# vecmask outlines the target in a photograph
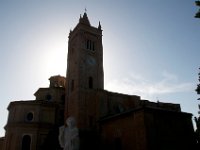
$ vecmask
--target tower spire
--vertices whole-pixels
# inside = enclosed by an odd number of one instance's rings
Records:
[[[82,18],[81,15],[79,21],[79,22],[90,26],[90,24],[89,20],[87,16],[87,12],[86,14],[87,10],[85,7],[85,11]]]
[[[99,22],[98,29],[101,30],[101,24],[99,20]]]

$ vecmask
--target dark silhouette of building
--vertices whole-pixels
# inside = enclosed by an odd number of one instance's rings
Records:
[[[58,127],[63,124],[66,119],[70,116],[75,117],[79,129],[80,145],[80,150],[95,150],[93,149],[113,150],[190,150],[194,149],[195,141],[195,136],[190,113],[182,112],[179,104],[164,103],[158,102],[157,103],[146,100],[142,100],[140,96],[115,93],[104,90],[103,54],[102,35],[102,28],[100,22],[97,28],[91,25],[86,13],[80,18],[78,23],[74,29],[70,31],[68,45],[67,72],[66,78],[59,76],[54,76],[50,78],[50,88],[40,88],[35,94],[37,100],[29,101],[19,101],[11,102],[8,108],[9,112],[8,122],[5,128],[6,132],[3,150],[16,150],[25,149],[27,150],[60,149],[58,142]]]

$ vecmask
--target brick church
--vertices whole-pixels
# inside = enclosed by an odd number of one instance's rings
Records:
[[[151,102],[147,100],[142,100],[140,96],[115,93],[104,90],[103,52],[102,37],[102,30],[100,21],[98,27],[92,26],[85,12],[80,18],[78,23],[74,29],[69,32],[68,47],[67,70],[66,78],[61,76],[53,76],[49,79],[51,84],[46,88],[39,88],[35,93],[35,100],[27,101],[14,101],[9,104],[8,109],[9,112],[8,121],[5,127],[6,132],[4,137],[0,138],[0,150],[61,150],[58,140],[58,132],[59,128],[69,116],[73,116],[76,120],[79,131],[80,145],[80,150],[171,150],[192,150],[195,143],[194,131],[192,121],[192,114],[188,113],[182,112],[179,104],[164,103],[158,102]]]

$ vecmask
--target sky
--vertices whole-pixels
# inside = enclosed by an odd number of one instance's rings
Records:
[[[92,26],[97,27],[100,20],[103,30],[104,76],[104,85],[106,90],[116,92],[141,96],[141,99],[145,99],[156,102],[158,101],[163,102],[180,104],[183,112],[187,112],[197,116],[198,108],[198,96],[195,91],[196,86],[198,82],[198,75],[200,64],[200,47],[199,43],[200,35],[200,19],[193,18],[198,9],[193,0],[109,0],[4,0],[0,0],[0,81],[1,85],[0,90],[0,137],[5,135],[4,127],[7,122],[8,112],[7,108],[10,102],[24,100],[35,100],[34,93],[41,87],[49,87],[49,76],[58,75],[66,76],[67,60],[68,37],[69,31],[75,27],[78,22],[80,15],[84,13],[86,7],[88,17]]]

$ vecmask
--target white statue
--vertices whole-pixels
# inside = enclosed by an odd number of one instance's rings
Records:
[[[69,117],[66,121],[67,126],[64,125],[59,128],[59,142],[61,147],[65,150],[79,150],[79,132],[77,126],[76,128],[76,123],[75,118],[71,117]]]

